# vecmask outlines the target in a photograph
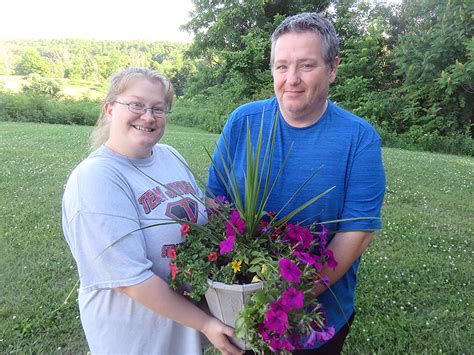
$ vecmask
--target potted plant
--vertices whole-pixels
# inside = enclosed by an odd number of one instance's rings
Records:
[[[327,325],[323,309],[312,292],[315,283],[327,281],[319,274],[325,265],[335,268],[337,264],[330,250],[326,249],[327,229],[319,222],[307,228],[288,223],[293,216],[331,190],[331,188],[300,206],[286,216],[280,216],[279,211],[266,211],[265,206],[272,189],[269,179],[275,137],[277,117],[275,117],[266,148],[262,150],[263,142],[262,124],[254,149],[249,131],[247,131],[247,164],[245,184],[240,190],[232,167],[226,170],[222,180],[232,201],[220,196],[214,196],[215,203],[208,207],[209,224],[203,226],[180,220],[181,232],[187,240],[170,253],[173,259],[169,264],[171,271],[170,286],[176,289],[185,289],[184,293],[193,299],[200,300],[205,294],[211,310],[215,316],[236,329],[236,343],[244,349],[290,351],[310,345],[318,339],[328,340],[335,331]],[[230,289],[238,289],[238,295],[230,296]],[[220,158],[227,153],[218,151]],[[284,167],[281,166],[277,178]],[[240,193],[243,189],[243,199]]]

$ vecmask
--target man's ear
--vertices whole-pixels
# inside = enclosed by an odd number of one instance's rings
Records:
[[[331,66],[329,76],[329,80],[331,84],[335,81],[339,64],[340,64],[340,58],[337,56],[336,56],[333,61]]]

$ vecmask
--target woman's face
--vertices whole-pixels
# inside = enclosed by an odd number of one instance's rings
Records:
[[[145,158],[150,156],[153,147],[161,138],[164,133],[166,122],[166,114],[159,116],[153,114],[151,110],[146,110],[146,112],[141,114],[130,111],[128,104],[132,103],[136,106],[143,106],[147,108],[161,109],[165,109],[165,91],[162,84],[152,82],[144,77],[138,77],[131,80],[126,90],[120,94],[114,102],[106,103],[104,107],[110,126],[109,138],[106,143],[107,146],[118,153],[131,158]]]

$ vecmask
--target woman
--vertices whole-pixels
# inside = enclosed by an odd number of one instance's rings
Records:
[[[197,223],[207,223],[204,207],[194,197],[201,194],[191,173],[177,157],[178,153],[169,146],[157,143],[164,134],[167,115],[172,105],[173,90],[170,82],[158,72],[144,68],[129,68],[113,75],[102,113],[92,137],[96,149],[72,173],[68,180],[63,199],[63,232],[77,264],[80,277],[79,304],[81,320],[91,353],[188,354],[201,353],[200,330],[223,354],[242,353],[225,338],[233,333],[232,329],[202,311],[186,299],[168,288],[167,281],[175,245],[183,241],[178,223],[143,229],[148,225],[161,222],[165,219],[185,219]]]

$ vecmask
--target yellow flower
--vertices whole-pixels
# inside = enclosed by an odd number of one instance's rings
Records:
[[[236,273],[241,270],[241,268],[242,260],[235,260],[233,261],[232,262],[232,268],[234,272],[235,273]]]

